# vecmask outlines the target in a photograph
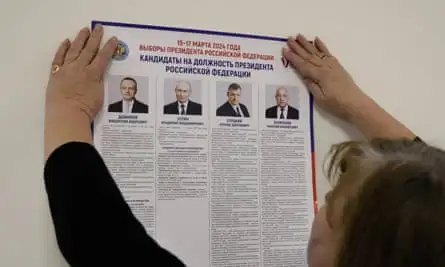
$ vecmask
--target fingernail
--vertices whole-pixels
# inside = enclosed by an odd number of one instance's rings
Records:
[[[94,29],[94,32],[97,33],[101,33],[103,29],[103,26],[101,24],[97,24]]]
[[[289,48],[285,47],[284,46],[283,51],[284,53],[288,53],[290,51]]]

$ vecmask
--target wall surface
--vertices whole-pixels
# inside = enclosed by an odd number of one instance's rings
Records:
[[[42,180],[43,158],[43,123],[44,97],[50,62],[59,43],[65,37],[73,37],[82,26],[89,26],[92,19],[185,27],[286,37],[300,32],[310,37],[319,36],[324,39],[332,51],[341,61],[366,92],[397,118],[430,143],[445,147],[444,101],[445,97],[444,53],[445,41],[445,16],[445,2],[441,0],[368,0],[306,1],[292,0],[259,1],[247,0],[242,1],[226,0],[151,1],[79,0],[73,1],[39,0],[2,0],[0,12],[0,33],[2,62],[0,66],[1,87],[0,110],[0,214],[0,266],[11,267],[43,267],[66,266],[55,241]],[[321,200],[328,187],[321,172],[322,160],[331,144],[356,136],[353,129],[316,110],[315,121],[318,185],[319,196]]]

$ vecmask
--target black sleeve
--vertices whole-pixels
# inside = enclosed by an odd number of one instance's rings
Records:
[[[53,152],[46,163],[44,173],[45,185],[58,244],[61,252],[71,266],[170,266],[168,267],[186,266],[172,254],[158,245],[147,233],[139,221],[135,218],[114,181],[103,160],[94,147],[86,143],[71,142],[63,145]]]

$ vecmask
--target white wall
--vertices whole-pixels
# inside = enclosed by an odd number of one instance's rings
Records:
[[[59,41],[66,37],[73,37],[80,27],[89,25],[92,19],[198,28],[279,36],[285,37],[300,32],[310,37],[317,35],[323,38],[368,94],[427,141],[445,147],[444,103],[445,95],[445,30],[445,2],[441,0],[321,0],[317,1],[279,0],[272,1],[234,0],[141,1],[81,0],[62,1],[58,0],[2,0],[0,11],[0,43],[1,49],[0,82],[1,92],[0,105],[0,219],[0,266],[11,267],[43,267],[64,266],[55,242],[42,181],[43,160],[42,155],[44,92],[51,60]],[[327,186],[321,174],[320,165],[330,144],[348,138],[345,127],[317,112],[316,117],[316,147],[318,166],[319,196],[323,196]]]

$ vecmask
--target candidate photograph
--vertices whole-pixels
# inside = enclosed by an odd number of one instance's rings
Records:
[[[223,117],[244,117],[249,118],[250,116],[248,108],[245,104],[241,103],[242,93],[243,95],[243,89],[240,84],[236,83],[230,83],[226,90],[226,101],[216,109],[216,116]],[[220,91],[221,89],[216,88]]]
[[[299,120],[300,115],[298,109],[290,105],[289,106],[289,101],[296,101],[296,89],[295,92],[291,97],[290,92],[286,87],[281,86],[276,88],[271,87],[266,89],[266,105],[267,104],[272,101],[268,99],[270,99],[272,95],[267,92],[274,91],[274,97],[275,105],[272,106],[266,109],[265,114],[266,119]]]
[[[191,82],[182,80],[174,82],[173,87],[170,80],[166,80],[164,87],[166,96],[164,97],[167,102],[169,98],[170,91],[174,91],[175,100],[163,106],[163,114],[168,115],[202,115],[202,104],[198,103],[200,94],[198,92],[196,102],[191,100],[192,94],[195,88],[192,88]]]
[[[125,77],[119,80],[115,81],[116,76],[110,78],[108,82],[109,86],[108,96],[110,102],[113,101],[108,107],[108,112],[121,113],[144,113],[148,114],[149,110],[148,105],[137,99],[138,89],[139,91],[137,79],[130,77]],[[146,97],[142,99],[148,99],[148,91],[146,86],[143,93]],[[114,90],[115,84],[120,90]],[[120,99],[116,101],[116,98],[120,98]],[[148,87],[148,81],[146,81],[147,85]],[[116,92],[119,91],[119,93]]]

